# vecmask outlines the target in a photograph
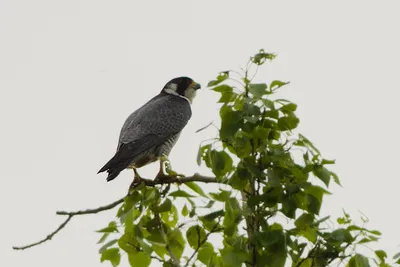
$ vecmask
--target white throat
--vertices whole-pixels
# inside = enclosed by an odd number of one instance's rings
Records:
[[[189,94],[185,93],[185,96],[183,96],[177,93],[174,89],[170,88],[165,88],[164,91],[169,94],[177,96],[184,99],[190,103],[191,105],[193,100],[193,99],[195,95],[195,91],[192,93],[188,95]],[[188,89],[191,90],[195,90],[193,89]]]

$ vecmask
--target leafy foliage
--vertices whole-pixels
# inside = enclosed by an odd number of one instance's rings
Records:
[[[258,67],[275,58],[274,54],[260,50],[250,61],[242,76],[232,78],[230,71],[222,72],[207,85],[219,95],[221,125],[216,142],[204,144],[200,147],[197,160],[199,164],[203,162],[214,174],[221,187],[212,192],[205,192],[199,184],[193,182],[174,186],[172,193],[169,186],[149,187],[142,185],[131,192],[117,213],[118,222],[112,222],[99,232],[103,233],[99,243],[103,243],[111,236],[117,236],[100,247],[101,261],[109,260],[114,267],[118,265],[123,251],[127,254],[130,266],[150,266],[152,261],[162,262],[164,266],[214,266],[218,267],[255,266],[269,266],[278,267],[287,264],[297,267],[326,266],[336,262],[348,266],[370,266],[370,258],[355,252],[358,245],[377,241],[380,235],[378,231],[370,230],[353,223],[348,213],[337,219],[337,227],[324,227],[329,217],[320,218],[319,214],[325,196],[331,194],[328,190],[332,183],[340,184],[339,177],[327,167],[335,161],[323,158],[319,150],[303,135],[295,133],[299,120],[295,113],[297,105],[288,100],[275,98],[276,92],[289,83],[277,80],[268,83],[255,83],[250,75],[252,67]],[[386,252],[377,249],[374,261],[378,266],[390,266]],[[209,238],[214,235],[222,240],[222,245],[213,244]],[[400,254],[394,258],[399,263]],[[182,204],[182,208],[177,208],[176,203]],[[208,203],[205,207],[198,203]]]

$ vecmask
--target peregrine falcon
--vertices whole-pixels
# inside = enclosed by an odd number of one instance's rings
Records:
[[[173,79],[166,84],[160,93],[130,115],[126,120],[120,132],[119,141],[115,155],[100,169],[98,173],[108,171],[107,181],[111,181],[117,177],[121,171],[127,168],[132,168],[135,173],[135,179],[140,179],[137,173],[136,169],[158,160],[163,156],[168,156],[178,139],[181,132],[191,117],[191,104],[200,85],[187,77],[179,77]],[[157,177],[166,176],[163,172],[163,164],[160,159],[160,170]]]

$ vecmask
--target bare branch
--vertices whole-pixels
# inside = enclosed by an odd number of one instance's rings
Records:
[[[56,214],[59,215],[65,215],[72,216],[90,214],[96,214],[96,213],[104,211],[109,210],[124,202],[125,197],[122,198],[114,202],[107,205],[103,206],[93,209],[89,209],[78,211],[73,212],[61,211],[57,211]]]
[[[72,219],[73,215],[69,215],[65,221],[53,232],[47,236],[47,237],[42,240],[32,244],[24,246],[18,247],[13,247],[14,250],[23,250],[36,246],[52,239],[52,237],[65,227],[71,219]]]
[[[70,212],[66,211],[57,211],[56,214],[68,216],[66,220],[53,232],[49,234],[46,238],[37,242],[24,246],[14,246],[13,249],[18,250],[22,250],[30,248],[41,244],[52,239],[53,236],[55,235],[65,227],[73,217],[78,215],[95,214],[103,211],[110,210],[124,202],[126,196],[107,205],[96,208]],[[135,188],[143,183],[147,186],[163,185],[165,184],[169,185],[173,183],[180,183],[194,182],[213,183],[217,183],[216,177],[209,177],[201,175],[197,173],[192,176],[184,177],[172,176],[174,177],[163,177],[154,180],[142,178],[139,182],[132,183],[131,188]]]

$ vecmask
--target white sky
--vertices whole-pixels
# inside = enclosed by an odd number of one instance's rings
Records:
[[[327,198],[322,212],[340,215],[344,206],[356,218],[361,210],[370,220],[369,227],[381,230],[385,235],[378,246],[393,253],[399,251],[400,237],[398,212],[399,194],[399,114],[398,110],[400,54],[398,1],[271,1],[125,1],[83,0],[55,1],[1,0],[0,5],[0,119],[1,123],[0,158],[2,168],[0,194],[2,240],[0,244],[2,266],[59,266],[109,266],[100,264],[97,241],[100,235],[94,232],[112,220],[116,211],[74,218],[68,226],[50,242],[23,252],[11,250],[12,245],[22,245],[41,239],[66,219],[55,215],[55,210],[74,210],[95,207],[112,202],[124,195],[133,173],[125,171],[114,182],[106,183],[104,175],[95,174],[114,153],[120,127],[127,116],[159,91],[168,80],[176,76],[187,75],[205,85],[218,71],[240,68],[260,47],[279,55],[259,80],[279,79],[292,81],[281,95],[299,104],[297,115],[301,118],[300,131],[312,140],[326,158],[338,159],[335,168],[345,188],[333,187],[334,195]],[[200,141],[213,136],[212,130],[194,134],[195,130],[217,118],[216,95],[204,88],[198,95],[193,107],[193,116],[170,157],[175,170],[188,174],[201,171],[194,162]],[[155,175],[158,164],[141,171],[146,175]]]

